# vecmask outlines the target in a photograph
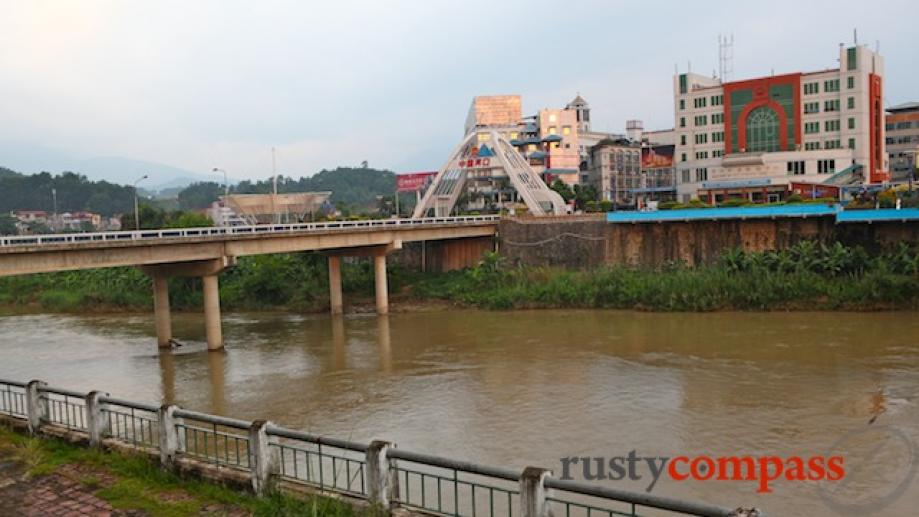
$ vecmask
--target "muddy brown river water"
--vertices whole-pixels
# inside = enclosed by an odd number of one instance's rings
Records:
[[[249,419],[267,418],[290,427],[362,441],[388,439],[407,449],[508,467],[539,465],[561,472],[561,457],[651,456],[773,455],[782,457],[842,454],[846,461],[846,479],[836,483],[775,480],[770,493],[756,493],[757,483],[748,481],[678,481],[662,476],[653,493],[731,506],[754,505],[777,515],[830,515],[876,507],[878,515],[914,515],[919,503],[919,487],[913,477],[919,432],[919,316],[915,313],[746,313],[675,314],[598,311],[538,311],[492,312],[453,310],[388,315],[304,316],[270,313],[224,314],[225,352],[206,352],[201,315],[175,314],[174,334],[186,345],[173,351],[156,351],[151,315],[0,315],[0,377],[21,380],[37,378],[58,386],[82,390],[101,389],[120,397],[157,403],[170,401],[188,408]],[[595,480],[618,488],[645,490],[648,474],[642,480]]]

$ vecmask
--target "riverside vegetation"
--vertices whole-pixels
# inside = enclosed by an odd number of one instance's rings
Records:
[[[493,252],[486,255],[476,268],[444,273],[422,273],[394,265],[389,269],[389,287],[393,301],[423,302],[432,300],[485,309],[552,308],[606,308],[660,311],[767,310],[880,310],[919,308],[919,249],[905,245],[872,257],[863,248],[802,242],[787,250],[759,252],[727,251],[716,264],[692,268],[676,263],[655,270],[613,266],[580,271],[543,267],[515,267]],[[134,268],[114,268],[0,278],[0,305],[15,308],[31,307],[48,311],[145,310],[152,306],[150,279]],[[323,311],[329,306],[326,257],[315,254],[281,254],[239,258],[238,265],[221,274],[221,305],[227,310],[270,310]],[[368,260],[343,263],[343,289],[353,299],[373,302],[373,269]],[[202,300],[200,279],[170,279],[171,305],[178,310],[199,310]]]

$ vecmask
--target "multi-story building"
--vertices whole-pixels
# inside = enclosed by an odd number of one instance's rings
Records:
[[[822,184],[832,177],[834,183],[844,178],[874,183],[887,179],[888,162],[885,147],[883,115],[883,89],[884,63],[880,55],[864,46],[842,47],[838,50],[840,67],[814,72],[799,72],[724,83],[718,79],[691,73],[679,74],[673,77],[677,193],[681,202],[696,197],[712,202],[731,197],[746,197],[755,202],[776,201],[785,197],[794,183]]]
[[[888,108],[886,119],[886,144],[889,155],[892,180],[908,180],[916,174],[917,162],[917,153],[919,153],[919,102],[910,102]]]
[[[604,139],[590,149],[590,175],[592,183],[599,193],[602,200],[611,201],[618,205],[630,205],[635,203],[634,191],[641,187],[641,142],[624,138],[617,139]]]

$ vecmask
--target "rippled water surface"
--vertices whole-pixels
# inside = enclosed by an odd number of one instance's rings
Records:
[[[919,317],[913,313],[775,313],[657,314],[599,311],[547,311],[503,312],[447,311],[336,318],[254,313],[224,315],[225,353],[205,351],[202,318],[194,314],[174,314],[174,335],[186,345],[174,351],[157,352],[151,315],[17,315],[0,317],[0,377],[24,380],[39,378],[53,384],[82,390],[101,389],[118,396],[246,418],[268,418],[286,426],[363,441],[384,437],[404,448],[492,464],[519,467],[529,464],[560,470],[560,457],[627,455],[633,448],[639,456],[774,454],[782,456],[823,454],[834,447],[845,452],[850,477],[829,496],[831,504],[881,503],[910,472],[910,452],[898,435],[919,444]],[[725,506],[756,505],[775,515],[835,515],[812,482],[776,481],[772,494],[756,494],[754,482],[677,482],[662,478],[653,493],[704,500]],[[881,515],[912,515],[919,502],[918,484],[907,481],[902,494]],[[611,486],[643,491],[647,482],[606,481]]]

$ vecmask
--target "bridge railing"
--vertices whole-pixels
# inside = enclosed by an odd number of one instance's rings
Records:
[[[167,465],[172,458],[189,458],[220,468],[249,474],[256,492],[270,479],[309,486],[324,492],[358,498],[393,508],[398,507],[427,514],[463,517],[511,517],[526,514],[525,508],[536,509],[534,516],[639,516],[639,511],[660,510],[670,514],[716,517],[763,516],[755,510],[728,508],[542,476],[532,477],[531,471],[549,473],[544,469],[514,469],[481,465],[398,448],[392,443],[376,441],[368,444],[307,433],[260,421],[248,421],[167,406],[160,406],[115,398],[99,392],[82,393],[33,381],[26,383],[0,379],[0,415],[28,422],[33,433],[58,430],[86,434],[91,445],[103,445],[107,439],[156,454]],[[535,478],[539,489],[531,488]]]
[[[115,241],[132,241],[156,239],[175,239],[258,234],[293,233],[316,231],[349,231],[359,229],[376,229],[399,228],[447,224],[456,225],[490,223],[497,222],[501,217],[497,215],[481,215],[477,216],[464,216],[394,219],[381,219],[280,224],[267,224],[247,226],[208,227],[100,232],[7,236],[0,237],[0,247],[25,246]]]

